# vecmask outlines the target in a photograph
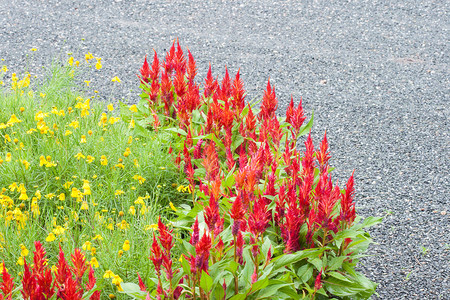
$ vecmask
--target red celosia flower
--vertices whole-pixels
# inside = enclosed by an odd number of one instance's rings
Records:
[[[239,231],[237,235],[236,242],[236,246],[235,244],[236,250],[236,258],[238,263],[242,265],[244,263],[243,258],[243,251],[244,241],[243,236],[241,231]]]
[[[332,220],[333,214],[332,216],[333,209],[336,203],[340,196],[340,191],[338,186],[333,188],[331,180],[328,176],[328,172],[322,173],[315,189],[315,197],[318,204],[318,210],[316,219],[316,223],[321,225],[325,228],[335,231],[336,229]]]
[[[227,67],[225,65],[225,74],[223,79],[222,79],[220,91],[220,99],[225,101],[226,100],[231,96],[231,80],[228,71]]]
[[[204,166],[206,173],[206,180],[210,181],[214,181],[219,173],[220,171],[220,167],[215,145],[214,141],[211,141],[205,148],[204,154],[204,158],[202,161],[202,165]]]
[[[76,280],[74,279],[70,276],[65,279],[64,284],[60,286],[57,293],[57,297],[61,299],[67,299],[80,300],[82,299],[83,291],[79,286]]]
[[[258,200],[254,204],[253,208],[253,212],[249,214],[248,221],[248,230],[253,234],[256,239],[259,235],[265,231],[268,226],[271,215],[267,209],[266,200],[260,196]]]
[[[170,251],[174,244],[172,236],[173,229],[169,231],[166,227],[162,222],[160,217],[159,216],[158,223],[159,236],[158,238],[161,244],[161,245],[165,251],[166,256],[170,256]]]
[[[36,278],[34,276],[33,277],[25,258],[24,259],[24,269],[22,281],[22,288],[21,293],[24,299],[35,299],[36,292],[37,286]]]
[[[204,218],[205,222],[207,225],[210,232],[214,232],[214,231],[216,224],[220,217],[219,212],[219,206],[213,195],[211,195],[209,201],[209,205],[205,207],[204,212]]]
[[[154,56],[151,71],[149,71],[149,76],[152,81],[152,82],[157,80],[159,76],[159,67],[160,69],[159,63],[159,59],[158,59],[156,51],[154,49]]]
[[[10,276],[10,275],[6,269],[6,267],[3,260],[2,282],[0,284],[0,289],[2,292],[6,300],[11,300],[12,298],[11,292],[13,291],[14,287],[14,282],[13,280],[14,278]],[[1,294],[0,297],[2,297],[3,298]]]
[[[208,98],[215,93],[215,91],[218,85],[217,80],[212,77],[211,66],[211,64],[209,64],[209,68],[206,79],[205,78],[204,97],[207,98]]]
[[[274,117],[278,104],[277,99],[275,93],[275,88],[272,88],[270,84],[270,80],[269,78],[267,85],[263,98],[261,106],[261,110],[258,116],[259,120],[265,119],[269,119]]]
[[[141,77],[142,75],[141,80],[142,80],[146,83],[148,83],[148,79],[150,75],[150,70],[149,65],[147,61],[147,56],[145,56],[144,62],[142,68],[140,69]]]
[[[291,95],[291,102],[289,107],[286,113],[286,122],[290,123],[293,127],[294,131],[293,134],[293,138],[296,139],[298,133],[303,123],[306,118],[303,113],[302,100],[300,100],[300,102],[297,108],[294,107],[293,99]]]
[[[328,161],[330,158],[330,153],[328,150],[328,144],[326,134],[326,130],[324,136],[324,137],[320,145],[320,152],[318,149],[316,152],[316,158],[318,162],[320,170],[321,173],[325,171],[327,169],[328,165]]]
[[[170,108],[172,107],[173,101],[172,83],[170,79],[167,71],[163,73],[161,79],[161,97],[164,103],[165,107],[165,112],[166,116],[170,116]]]
[[[179,43],[179,41],[177,38],[177,48],[174,59],[174,69],[178,72],[176,73],[180,72],[184,75],[186,72],[186,59],[185,59],[183,51]]]
[[[171,74],[172,72],[175,68],[175,41],[174,41],[169,51],[169,52],[166,53],[166,56],[164,62],[164,66],[166,73]]]
[[[303,167],[302,172],[302,176],[306,176],[306,175],[314,172],[313,156],[314,152],[314,148],[311,135],[311,130],[305,143],[306,151],[304,152],[304,156],[302,160],[302,165]]]
[[[150,257],[149,257],[152,261],[154,265],[157,276],[160,277],[161,272],[162,258],[163,254],[161,249],[156,239],[155,235],[153,235],[153,240],[151,252]]]
[[[139,273],[137,273],[138,277],[139,285],[141,291],[146,291],[147,288],[144,283]]]
[[[188,48],[188,69],[187,67],[188,81],[192,83],[197,73],[196,63],[194,59],[194,58]]]
[[[173,83],[175,92],[179,98],[181,98],[185,95],[187,88],[187,86],[184,78],[184,74],[181,72],[177,72]]]
[[[250,133],[254,133],[256,128],[256,118],[255,118],[252,110],[250,104],[248,104],[248,113],[246,117],[246,132]]]
[[[356,216],[355,213],[355,203],[353,202],[354,192],[355,194],[354,187],[354,170],[346,185],[346,189],[344,194],[341,195],[341,203],[340,218],[347,223],[347,226],[351,226]]]
[[[234,106],[237,110],[237,116],[241,116],[240,115],[245,106],[245,93],[243,81],[240,78],[239,69],[232,84],[233,107]]]
[[[319,274],[317,276],[315,280],[315,284],[314,287],[315,291],[320,290],[322,287],[321,277],[322,275],[322,269]]]
[[[203,236],[197,244],[196,247],[196,266],[197,270],[201,272],[201,270],[208,272],[208,262],[210,253],[211,243],[211,239],[209,235],[205,231],[203,235]]]
[[[85,272],[88,268],[85,257],[83,253],[80,249],[76,248],[74,251],[74,254],[71,255],[71,259],[74,267],[72,268],[71,268],[76,280],[80,285],[83,276]]]
[[[199,228],[198,217],[196,217],[196,219],[192,227],[193,232],[192,232],[191,236],[190,243],[195,246],[199,240]]]

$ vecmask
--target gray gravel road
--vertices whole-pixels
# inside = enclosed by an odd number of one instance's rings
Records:
[[[70,51],[82,53],[89,51],[103,59],[103,69],[90,77],[93,88],[99,90],[104,99],[124,99],[128,102],[136,102],[138,98],[136,75],[146,53],[151,55],[153,47],[162,56],[175,37],[179,37],[182,45],[189,47],[197,61],[201,76],[206,74],[208,63],[212,63],[214,75],[223,74],[225,64],[234,75],[239,67],[250,98],[261,97],[269,76],[276,89],[280,104],[279,112],[284,114],[291,94],[297,102],[302,95],[306,112],[315,111],[315,135],[317,144],[326,129],[333,154],[332,164],[338,167],[334,177],[343,183],[356,168],[357,202],[358,213],[363,216],[385,216],[384,223],[370,231],[379,244],[372,247],[361,269],[370,278],[380,283],[378,290],[380,299],[450,299],[450,219],[449,56],[449,1],[343,1],[268,1],[105,1],[34,1],[0,0],[0,55],[12,71],[20,71],[25,65],[27,53],[30,71],[39,73],[38,66],[47,65],[51,58]],[[112,86],[111,77],[118,75],[123,84]],[[35,53],[28,50],[33,47],[38,48]]]

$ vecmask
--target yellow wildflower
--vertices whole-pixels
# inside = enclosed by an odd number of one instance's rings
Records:
[[[124,244],[123,245],[123,250],[125,251],[129,251],[130,249],[130,244],[129,240],[125,240]]]
[[[91,81],[86,80],[84,81],[86,84],[86,86],[90,86],[89,85]]]
[[[131,105],[129,108],[130,111],[133,112],[137,112],[138,110],[137,111],[137,107],[134,103],[134,105]]]
[[[85,59],[87,63],[89,60],[94,58],[94,56],[89,52],[85,55]]]
[[[71,67],[72,66],[74,62],[74,58],[72,56],[68,59],[68,63]]]
[[[24,265],[24,258],[21,256],[20,256],[17,261],[16,264],[18,265],[22,265],[20,266]]]
[[[95,66],[96,69],[99,70],[102,68],[101,59],[102,58],[97,58],[97,62]]]
[[[123,281],[120,277],[119,275],[114,275],[112,279],[112,283],[117,286],[118,291],[123,291],[123,290],[121,286],[121,282],[123,282]]]
[[[103,278],[111,278],[115,276],[115,274],[110,270],[106,270],[103,276]]]
[[[134,216],[136,214],[136,210],[134,206],[130,206],[129,210],[128,211],[130,214]]]
[[[25,167],[26,170],[28,170],[30,165],[30,163],[25,160],[21,160],[21,162]]]
[[[73,183],[74,182],[66,182],[63,186],[65,189],[69,189],[70,187]]]
[[[130,148],[126,148],[125,153],[124,151],[123,156],[128,157],[131,153],[131,152]]]
[[[88,210],[89,208],[87,201],[83,201],[82,204],[81,208],[79,209],[82,210]]]
[[[95,240],[99,239],[97,240],[103,240],[103,237],[99,234],[98,234],[91,239]]]
[[[94,257],[92,257],[89,263],[90,263],[90,265],[94,268],[98,268],[99,266],[98,260]]]
[[[64,234],[65,230],[62,226],[58,225],[59,226],[55,226],[57,227],[53,229],[52,232],[57,236]]]
[[[135,128],[135,123],[134,119],[131,119],[130,123],[129,124],[129,128]]]
[[[86,241],[82,246],[82,249],[85,250],[90,250],[91,248],[91,243],[90,241]]]
[[[108,163],[108,161],[105,155],[102,155],[100,161],[101,165],[107,165]]]
[[[116,224],[119,229],[124,230],[128,229],[129,228],[129,224],[125,221],[127,220],[122,220],[121,222]]]
[[[172,210],[176,212],[177,210],[173,204],[174,203],[170,202],[169,205]]]
[[[86,160],[88,163],[92,163],[95,159],[96,158],[90,155],[88,155],[86,159]]]
[[[47,242],[51,242],[55,240],[56,240],[56,238],[54,234],[55,233],[50,232],[46,238],[46,240]]]
[[[118,253],[118,257],[122,257],[122,256],[124,252],[123,250],[119,250]]]
[[[6,155],[5,160],[6,162],[10,162],[12,158],[12,156],[10,152],[9,151]]]
[[[58,197],[60,201],[64,201],[65,199],[65,195],[66,194],[62,193],[61,194],[60,193]]]
[[[25,245],[21,244],[20,244],[21,254],[19,254],[23,257],[27,256],[29,254],[29,250],[27,249]]]
[[[107,107],[109,111],[113,111],[114,109],[114,108],[113,104],[108,104]]]
[[[87,158],[83,155],[83,154],[79,152],[80,153],[77,153],[74,157],[78,159],[78,160]]]
[[[87,136],[83,135],[81,137],[80,143],[86,143],[86,137]]]
[[[117,82],[120,83],[121,81],[116,75],[114,78],[113,77],[111,81],[113,82]]]
[[[92,130],[88,130],[88,135],[91,136],[92,136],[93,133]]]
[[[117,196],[121,195],[125,193],[123,190],[116,190],[114,195]]]
[[[69,125],[69,126],[74,128],[75,129],[79,127],[79,122],[76,120],[72,121]]]

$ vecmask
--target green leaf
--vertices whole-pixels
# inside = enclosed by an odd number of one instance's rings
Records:
[[[231,260],[226,268],[226,270],[228,270],[231,274],[235,275],[238,268],[239,264],[233,260]]]
[[[350,280],[346,277],[340,273],[336,272],[332,271],[334,272],[327,272],[327,274],[337,279],[348,282],[353,282]]]
[[[247,295],[245,294],[239,294],[235,295],[228,300],[241,300],[246,299]]]
[[[147,129],[146,129],[137,123],[135,123],[134,134],[136,136],[140,136],[146,138],[150,138],[150,135]]]
[[[183,136],[186,136],[187,135],[186,131],[182,130],[184,129],[172,127],[170,128],[166,128],[163,130],[179,134]]]
[[[313,268],[311,264],[308,263],[298,269],[297,274],[299,277],[302,283],[308,282],[311,278],[313,275]]]
[[[268,286],[260,291],[257,298],[259,299],[262,298],[269,298],[274,295],[277,291],[284,287],[291,285],[293,284],[289,283],[286,283],[280,280],[273,279],[275,280],[269,280]]]
[[[264,278],[264,279],[259,280],[252,285],[250,290],[251,292],[252,293],[264,288],[268,285],[269,280],[268,278]]]
[[[343,261],[348,257],[346,256],[338,256],[340,257],[335,257],[331,259],[327,266],[326,270],[329,271],[340,269],[341,269]]]
[[[190,265],[186,259],[182,256],[181,258],[181,262],[184,273],[191,275],[189,274],[191,274]]]
[[[322,260],[318,258],[313,258],[315,259],[310,259],[309,262],[310,263],[315,266],[316,269],[320,271],[323,267],[323,265]]]
[[[211,277],[203,270],[202,271],[200,282],[200,287],[207,293],[209,293],[213,285],[213,281]]]
[[[124,293],[130,296],[132,296],[138,299],[145,299],[147,294],[147,292],[141,291],[139,285],[138,285],[134,283],[121,283],[121,286],[123,290],[122,293]]]
[[[382,222],[383,218],[381,217],[374,217],[370,216],[370,217],[365,218],[362,224],[362,228],[364,228],[368,227],[373,226]]]

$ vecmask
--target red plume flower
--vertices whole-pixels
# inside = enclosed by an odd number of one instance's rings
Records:
[[[196,259],[195,261],[197,270],[201,272],[201,270],[208,272],[208,262],[210,254],[211,244],[211,239],[209,235],[205,232],[204,232],[203,236],[197,244],[196,247]]]
[[[13,280],[14,278],[10,276],[10,275],[6,269],[4,262],[3,260],[2,282],[0,284],[0,289],[2,292],[5,298],[4,299],[10,300],[12,299],[12,295],[11,294],[14,288],[14,282]],[[3,296],[1,295],[0,295],[1,298]]]
[[[329,148],[326,135],[326,130],[324,136],[324,137],[320,145],[320,150],[317,150],[316,153],[316,158],[318,162],[320,170],[321,173],[326,170],[328,166],[328,162],[330,158],[330,153],[328,150]]]
[[[355,213],[355,203],[353,202],[354,192],[355,194],[354,185],[354,170],[346,185],[346,189],[344,194],[341,195],[341,208],[340,215],[341,219],[345,221],[349,227],[350,226],[351,226],[356,216]]]
[[[275,92],[275,88],[273,88],[270,84],[270,80],[269,78],[267,85],[263,98],[261,106],[261,110],[258,116],[259,120],[272,118],[275,116],[275,112],[278,106],[277,98],[276,97]]]
[[[140,69],[141,77],[142,75],[141,80],[142,80],[147,83],[148,83],[148,79],[150,76],[150,70],[149,65],[147,61],[147,56],[145,56],[144,62],[142,68]]]

